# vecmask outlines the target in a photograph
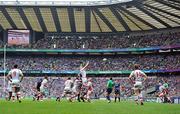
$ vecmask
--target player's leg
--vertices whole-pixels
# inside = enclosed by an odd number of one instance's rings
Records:
[[[9,102],[11,100],[12,96],[12,91],[9,91],[8,100]]]
[[[117,96],[119,103],[120,101],[120,91],[119,90]]]
[[[138,96],[140,104],[143,105],[144,105],[143,101],[143,97],[141,89],[139,89],[139,96]]]
[[[106,95],[108,102],[109,104],[111,102],[110,95],[112,91],[112,88],[108,88],[107,91],[107,97]]]
[[[43,100],[45,93],[43,92],[45,92],[44,88],[41,88],[40,91],[39,101],[43,101]]]
[[[87,101],[90,102],[91,102],[90,95],[91,97],[92,91],[89,90],[87,93]]]
[[[21,98],[20,94],[21,96],[20,91],[20,87],[15,87],[15,91],[17,99],[21,104],[20,96]]]
[[[15,91],[15,86],[13,84],[12,89],[12,100],[14,103],[16,94]]]
[[[85,98],[86,92],[82,91],[80,95],[80,99],[84,102],[85,102]]]
[[[56,101],[60,102],[60,97],[58,97],[60,96],[56,97]]]
[[[116,102],[117,98],[117,94],[115,90],[115,93],[114,98],[115,98],[114,102]]]
[[[137,105],[139,104],[138,101],[139,98],[138,97],[139,95],[138,88],[134,87],[133,90],[134,88],[135,99],[134,100]]]
[[[77,97],[78,102],[81,102],[80,98],[80,94],[82,93],[78,92]]]
[[[71,98],[72,100],[77,97],[78,93],[76,87],[73,87],[72,90]]]

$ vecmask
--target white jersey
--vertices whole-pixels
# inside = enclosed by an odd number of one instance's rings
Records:
[[[73,81],[71,80],[66,80],[65,83],[65,88],[70,89],[73,83]]]
[[[92,82],[88,81],[87,85],[88,87],[88,91],[92,91],[93,89]]]
[[[86,71],[84,70],[80,70],[80,74],[82,75],[82,78],[86,78]]]
[[[165,88],[162,84],[159,88],[159,91],[162,92],[163,92],[163,91]]]
[[[74,82],[74,87],[77,87],[79,82],[78,78],[77,80],[76,78]]]
[[[79,81],[80,80],[76,79],[75,78],[74,83],[72,90],[75,94],[76,93],[78,88],[79,82]]]
[[[146,74],[140,70],[135,70],[131,72],[130,77],[134,77],[136,82],[142,82],[144,78],[142,77],[146,76]]]
[[[8,75],[11,75],[12,79],[12,83],[19,83],[20,81],[19,77],[21,76],[19,75],[23,76],[23,74],[21,70],[19,69],[12,69],[9,73]]]
[[[86,71],[84,70],[80,70],[80,73],[82,77],[81,76],[82,82],[83,84],[87,83]]]
[[[42,84],[41,82],[41,87],[39,88],[43,88],[47,87],[48,81],[47,79],[43,79]]]
[[[12,92],[12,88],[11,83],[9,80],[8,83],[7,88],[8,92]]]

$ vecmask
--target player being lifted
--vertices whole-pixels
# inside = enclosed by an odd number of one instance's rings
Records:
[[[14,65],[14,68],[10,70],[10,71],[7,76],[7,79],[11,82],[12,88],[12,99],[16,98],[14,97],[16,96],[18,101],[21,102],[20,97],[20,83],[22,82],[23,78],[23,74],[21,70],[19,68],[18,70],[18,65]]]
[[[86,69],[89,64],[89,63],[88,61],[85,65],[81,64],[80,67],[80,73],[79,74],[81,77],[83,85],[87,83],[86,70]]]
[[[135,100],[136,104],[138,104],[138,100],[142,106],[143,104],[143,99],[142,92],[141,91],[143,87],[143,83],[147,78],[147,76],[143,71],[139,70],[139,65],[137,64],[134,65],[135,70],[131,72],[130,77],[129,75],[129,79],[132,83],[133,82],[135,81],[133,89],[136,96]]]

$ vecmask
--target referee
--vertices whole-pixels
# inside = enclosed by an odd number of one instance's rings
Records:
[[[113,89],[114,83],[112,79],[113,78],[110,78],[107,83],[106,97],[108,101],[109,104],[111,102],[110,95],[111,94]]]

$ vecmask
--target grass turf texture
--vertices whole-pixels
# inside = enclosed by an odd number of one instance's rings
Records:
[[[108,103],[105,101],[94,101],[91,103],[83,103],[75,102],[71,103],[66,101],[56,102],[52,100],[51,101],[49,100],[41,102],[27,100],[23,100],[22,103],[5,101],[6,100],[0,100],[0,114],[180,114],[180,105],[176,104],[169,104],[149,103],[145,103],[145,105],[143,106],[137,105],[133,103],[135,102],[123,102],[113,103],[115,102]]]

